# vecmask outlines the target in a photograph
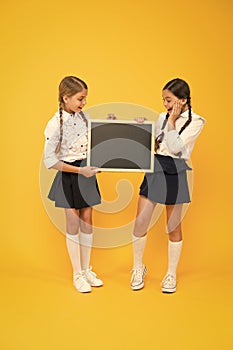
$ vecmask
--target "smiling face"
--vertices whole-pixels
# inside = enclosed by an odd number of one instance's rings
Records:
[[[87,102],[86,100],[88,91],[86,90],[88,89],[83,89],[82,91],[75,94],[71,96],[64,95],[63,98],[64,104],[64,108],[66,112],[71,113],[80,112]]]
[[[173,107],[176,101],[181,101],[182,105],[183,105],[182,112],[183,112],[188,109],[187,103],[187,99],[181,98],[183,99],[180,99],[173,94],[172,92],[167,89],[166,89],[162,91],[163,103],[165,107],[166,108],[168,113],[171,114]]]

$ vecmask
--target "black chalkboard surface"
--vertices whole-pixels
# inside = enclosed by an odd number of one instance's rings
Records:
[[[87,160],[87,165],[101,168],[101,171],[116,171],[139,172],[153,172],[154,162],[154,122],[144,122],[143,124],[139,124],[134,121],[114,120],[105,120],[99,119],[97,120],[89,120],[89,131],[88,135],[89,139],[89,146]]]

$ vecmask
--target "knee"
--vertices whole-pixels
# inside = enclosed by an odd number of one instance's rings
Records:
[[[88,210],[84,210],[80,212],[80,227],[81,231],[87,233],[91,233],[92,231],[92,212],[90,208],[86,209]]]
[[[67,232],[70,234],[77,234],[78,232],[79,226],[77,221],[73,220],[67,220],[66,224]]]
[[[91,225],[92,223],[92,216],[90,211],[85,211],[81,213],[80,216],[80,221],[82,224],[83,225]]]
[[[147,231],[147,225],[145,221],[142,217],[137,217],[136,221],[135,222],[134,235],[138,237],[142,237],[146,235]]]
[[[81,220],[86,223],[90,223],[91,221],[91,217],[90,213],[83,213],[80,217]]]
[[[85,207],[87,208],[83,208],[79,210],[79,217],[84,221],[88,221],[88,218],[89,220],[92,216],[92,207]]]
[[[180,228],[176,228],[170,231],[168,231],[169,235],[169,240],[174,242],[178,242],[178,241],[182,240],[182,232]]]

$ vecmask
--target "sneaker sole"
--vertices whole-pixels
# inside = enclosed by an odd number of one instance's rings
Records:
[[[76,288],[75,287],[76,291],[80,292],[78,293],[86,294],[91,293],[91,290],[87,291],[81,291]]]
[[[103,283],[98,285],[92,284],[89,285],[92,287],[99,287],[103,286]]]
[[[144,288],[144,283],[136,286],[131,286],[131,289],[134,291],[136,291]]]
[[[89,293],[93,290],[89,289],[91,290],[81,291],[79,289],[75,287],[75,284],[74,287],[78,292],[83,293]]]
[[[176,292],[176,287],[174,288],[169,288],[171,289],[163,288],[162,287],[162,292],[165,293],[170,294]]]

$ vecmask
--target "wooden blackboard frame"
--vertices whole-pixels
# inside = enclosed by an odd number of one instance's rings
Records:
[[[150,173],[154,171],[154,121],[145,121],[142,125],[132,120],[122,120],[88,119],[88,142],[87,165],[90,166],[98,166],[102,171],[115,172],[145,172]],[[122,142],[130,146],[130,147],[125,147],[122,155],[122,159],[111,157],[111,166],[105,165],[104,160],[105,156],[111,155],[111,146],[113,154],[116,148],[116,144],[118,141],[118,146],[123,147],[120,140],[123,135]],[[132,153],[132,146],[136,146],[135,150],[137,158],[137,164],[129,160],[125,159],[125,153],[131,148]],[[101,143],[101,152],[97,151],[98,155],[97,157],[94,150],[93,149]],[[112,135],[115,137],[110,138],[106,135]],[[102,161],[105,166],[100,165]],[[139,167],[142,161],[143,166]],[[129,139],[126,137],[130,133]],[[122,166],[122,161],[124,162],[124,166]],[[103,155],[103,160],[100,159]],[[146,161],[146,166],[143,165]]]

